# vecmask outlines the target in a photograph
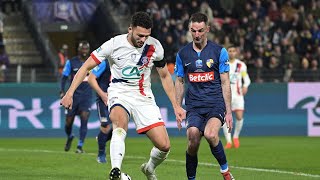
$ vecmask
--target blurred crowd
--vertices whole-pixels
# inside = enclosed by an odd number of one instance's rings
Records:
[[[191,14],[195,12],[203,12],[208,16],[211,29],[208,38],[226,47],[235,44],[238,48],[239,59],[243,60],[247,65],[251,79],[255,82],[302,82],[307,81],[311,82],[320,80],[319,68],[320,56],[320,0],[210,0],[206,1],[194,0],[178,0],[174,1],[166,0],[113,0],[113,3],[119,7],[129,7],[129,13],[141,10],[148,12],[153,17],[154,23],[154,27],[152,31],[152,35],[160,40],[165,50],[165,56],[169,64],[169,67],[172,73],[175,61],[175,55],[179,49],[192,40],[188,30],[188,20]]]
[[[7,73],[9,64],[10,64],[9,57],[6,52],[5,48],[5,44],[3,38],[4,22],[3,24],[4,18],[8,15],[13,14],[20,11],[21,5],[21,0],[1,0],[0,3],[0,83],[2,82],[6,82]]]

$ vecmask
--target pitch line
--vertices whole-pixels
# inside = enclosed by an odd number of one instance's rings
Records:
[[[266,172],[284,174],[288,174],[296,176],[300,176],[316,178],[320,178],[320,175],[314,174],[310,174],[299,172],[286,171],[273,169],[264,169],[251,167],[231,166],[230,165],[231,168],[236,169],[246,170],[251,171]],[[0,151],[15,152],[30,152],[49,153],[64,154],[67,152],[59,151],[46,150],[26,149],[12,149],[0,148]],[[166,159],[166,162],[171,162],[185,164],[185,161],[172,159]],[[220,165],[210,163],[202,162],[197,163],[200,165],[207,166],[213,166],[217,167]],[[125,156],[126,158],[133,159],[147,159],[146,157],[136,156]],[[96,156],[96,154],[94,153],[84,153],[88,155]]]

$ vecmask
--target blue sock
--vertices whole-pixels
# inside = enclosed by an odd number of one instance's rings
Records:
[[[210,144],[210,148],[212,153],[217,160],[220,166],[221,170],[226,170],[228,167],[227,161],[223,146],[220,140],[218,144],[216,147],[212,147]]]
[[[79,147],[81,142],[81,146],[82,146],[85,140],[87,133],[87,125],[88,121],[86,120],[81,120],[80,132],[79,135],[80,133],[80,138],[79,138],[80,140],[78,145]]]
[[[72,131],[72,126],[67,126],[69,125],[65,124],[65,133],[66,133],[68,138],[69,138],[73,135],[71,135]]]
[[[98,135],[98,142],[99,154],[105,154],[105,148],[107,140],[107,134],[103,133],[100,129],[100,131]]]
[[[186,151],[186,169],[188,180],[195,180],[196,175],[196,171],[198,163],[198,160],[197,155],[193,156],[189,155]]]

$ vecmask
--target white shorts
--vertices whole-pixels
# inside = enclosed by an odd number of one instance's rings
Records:
[[[231,107],[232,111],[243,111],[244,109],[244,98],[243,96],[235,95],[237,96],[232,95],[232,100]]]
[[[109,87],[108,92],[108,96],[109,102],[108,106],[110,111],[113,107],[117,106],[121,106],[126,110],[128,114],[133,120],[136,126],[136,130],[139,134],[144,133],[153,128],[159,126],[163,126],[165,125],[161,115],[159,107],[157,106],[153,95],[145,96],[141,95],[138,91],[120,91],[114,88]]]

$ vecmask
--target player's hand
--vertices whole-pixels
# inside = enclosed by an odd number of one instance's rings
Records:
[[[230,132],[231,134],[231,132],[233,128],[233,120],[232,113],[228,113],[225,115],[225,119],[229,134]]]
[[[182,128],[182,124],[181,126],[182,121],[186,119],[186,112],[182,107],[178,106],[177,108],[174,108],[174,111],[176,116],[177,126],[179,130]]]
[[[105,105],[108,106],[108,93],[105,92],[103,96],[101,98]]]
[[[73,97],[71,95],[67,94],[65,94],[61,100],[60,103],[60,105],[64,106],[66,109],[72,109],[73,99]]]

